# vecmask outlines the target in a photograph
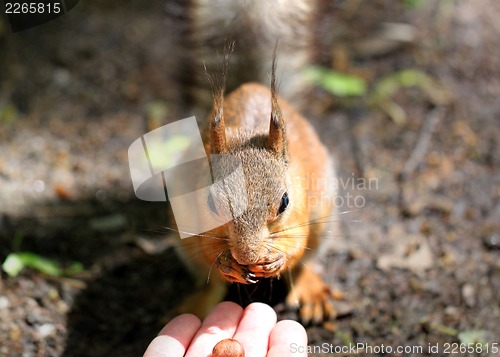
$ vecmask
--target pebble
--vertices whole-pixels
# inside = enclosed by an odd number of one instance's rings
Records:
[[[55,326],[52,324],[48,323],[38,326],[37,329],[37,330],[40,335],[40,336],[42,339],[55,334],[56,330]]]
[[[472,307],[476,305],[475,289],[473,285],[468,283],[467,283],[463,285],[462,290],[462,296],[464,300],[465,303],[470,307]]]
[[[33,184],[32,186],[34,191],[40,193],[44,191],[45,191],[45,182],[41,180],[36,180]]]
[[[53,77],[54,82],[59,86],[62,87],[66,87],[71,81],[71,73],[67,70],[63,68],[57,68],[59,69],[54,70]]]
[[[490,250],[499,250],[500,248],[500,234],[492,234],[484,237],[483,238],[483,244]]]
[[[10,302],[7,297],[3,296],[0,296],[0,309],[5,309],[9,307],[10,306]]]

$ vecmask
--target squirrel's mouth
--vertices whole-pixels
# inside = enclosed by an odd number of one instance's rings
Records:
[[[219,255],[216,261],[216,266],[223,278],[230,282],[235,282],[243,284],[252,284],[257,282],[262,278],[266,278],[279,277],[280,273],[283,269],[285,265],[285,254],[279,253],[274,256],[253,264],[245,265],[240,264],[234,259],[229,251]]]

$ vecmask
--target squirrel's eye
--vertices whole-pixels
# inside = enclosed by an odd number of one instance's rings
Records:
[[[281,199],[281,203],[277,213],[277,215],[279,215],[285,211],[289,203],[289,198],[287,193],[285,192],[282,197]]]
[[[218,214],[216,205],[215,204],[213,197],[211,193],[209,193],[207,197],[207,202],[210,209],[214,214]]]

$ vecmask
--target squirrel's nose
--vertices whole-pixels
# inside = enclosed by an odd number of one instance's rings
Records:
[[[259,250],[257,249],[248,249],[248,248],[243,250],[237,249],[233,249],[232,248],[231,253],[234,259],[241,265],[249,265],[253,264],[257,262],[259,258]]]
[[[257,263],[259,261],[262,249],[262,244],[265,238],[268,234],[267,230],[265,228],[256,234],[244,235],[239,235],[239,237],[233,240],[233,244],[231,244],[231,253],[234,259],[241,265],[249,265]]]

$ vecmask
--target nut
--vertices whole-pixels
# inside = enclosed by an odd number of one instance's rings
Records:
[[[234,339],[229,338],[219,341],[214,347],[212,353],[212,357],[245,357],[244,349],[241,343]]]

